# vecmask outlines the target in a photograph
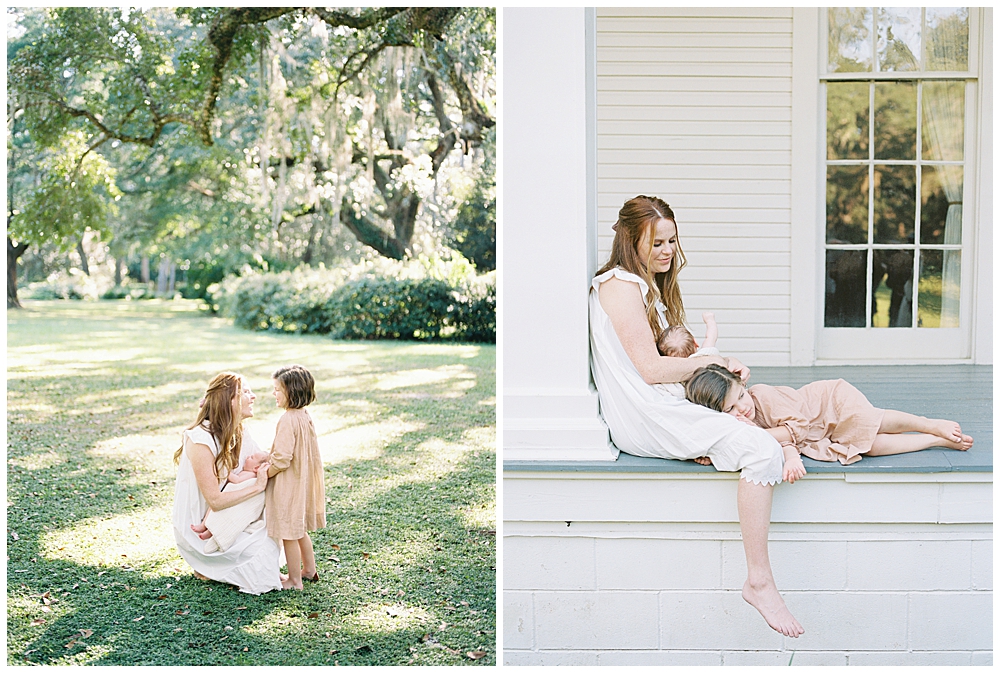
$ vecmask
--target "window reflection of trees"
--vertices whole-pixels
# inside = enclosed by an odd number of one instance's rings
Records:
[[[866,245],[866,249],[828,249],[826,256],[826,290],[825,323],[826,327],[911,327],[913,322],[914,283],[917,279],[917,327],[958,326],[961,251],[936,247],[961,244],[963,166],[951,162],[963,162],[965,82],[957,80],[924,81],[920,72],[963,71],[968,70],[969,36],[969,8],[829,8],[828,72],[837,73],[896,72],[910,80],[827,81],[827,140],[826,241],[831,247]],[[922,129],[918,129],[918,100],[922,100]],[[871,323],[864,312],[870,291]],[[919,131],[923,149],[917,157]],[[873,229],[869,240],[869,215]],[[919,253],[920,269],[914,268]]]

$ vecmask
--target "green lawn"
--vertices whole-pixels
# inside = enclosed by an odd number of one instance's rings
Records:
[[[195,301],[98,302],[40,301],[8,314],[7,616],[8,664],[333,665],[392,664],[493,665],[496,661],[495,600],[495,346],[399,342],[340,342],[321,337],[245,332],[203,312]],[[264,448],[269,446],[279,413],[271,395],[270,373],[281,364],[304,364],[316,377],[318,399],[309,409],[317,428],[326,467],[327,528],[312,534],[322,580],[300,592],[288,591],[249,596],[221,583],[197,581],[174,547],[171,520],[175,471],[172,456],[210,377],[226,369],[242,373],[257,394],[256,416],[244,426]]]

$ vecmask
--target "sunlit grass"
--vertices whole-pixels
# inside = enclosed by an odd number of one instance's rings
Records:
[[[492,665],[495,661],[495,350],[493,346],[394,342],[337,342],[321,337],[248,333],[204,313],[195,302],[26,302],[27,310],[8,313],[8,662],[12,664],[457,664]],[[318,399],[309,409],[317,428],[326,470],[329,527],[313,534],[322,581],[301,592],[274,592],[253,598],[223,585],[195,581],[174,548],[171,517],[175,471],[172,456],[210,377],[222,369],[241,372],[258,395],[254,417],[245,427],[263,448],[268,448],[280,413],[271,396],[270,372],[291,361],[305,365],[316,376]],[[482,648],[489,656],[474,662],[464,653]]]

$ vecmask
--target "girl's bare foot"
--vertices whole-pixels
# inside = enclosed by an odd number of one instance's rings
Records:
[[[928,419],[930,424],[930,433],[938,436],[948,441],[960,444],[966,436],[962,434],[960,425],[956,422],[952,421],[937,419]]]
[[[303,585],[301,581],[296,585],[290,579],[286,578],[281,581],[282,589],[285,590],[290,589],[299,590],[303,590]]]
[[[698,457],[693,459],[698,464],[707,466],[712,465],[711,459],[706,456],[702,457]]]
[[[968,450],[972,446],[974,441],[972,437],[968,435],[962,435],[962,440],[959,442],[950,441],[946,440],[941,442],[941,445],[947,448],[963,451]]]
[[[742,592],[743,598],[760,613],[771,628],[786,636],[796,638],[804,633],[804,629],[794,617],[787,608],[776,587],[772,581],[756,587],[752,586],[749,579],[745,583]]]

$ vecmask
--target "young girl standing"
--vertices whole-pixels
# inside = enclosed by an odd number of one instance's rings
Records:
[[[315,400],[314,379],[306,369],[298,365],[281,367],[273,374],[274,394],[277,406],[285,410],[278,423],[270,457],[269,479],[266,491],[265,506],[268,536],[282,541],[288,568],[288,579],[282,581],[283,588],[302,590],[304,581],[319,581],[313,547],[307,531],[325,527],[325,490],[323,480],[323,465],[319,451],[317,435],[311,417],[304,408]]]

